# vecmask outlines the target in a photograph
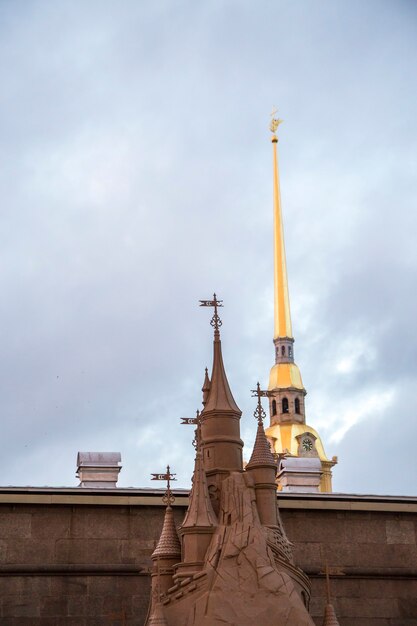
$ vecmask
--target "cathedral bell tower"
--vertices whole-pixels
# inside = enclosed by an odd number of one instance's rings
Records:
[[[314,429],[306,425],[305,412],[305,399],[306,393],[299,369],[294,360],[294,339],[292,331],[283,225],[281,205],[277,148],[278,138],[276,133],[281,120],[273,118],[271,123],[273,158],[274,258],[274,331],[275,363],[271,369],[269,381],[270,425],[266,430],[266,434],[272,444],[273,450],[281,456],[286,455],[300,457],[320,457],[323,472],[319,490],[326,492],[332,492],[331,477],[331,468],[338,461],[335,456],[331,461],[327,458],[320,437]]]

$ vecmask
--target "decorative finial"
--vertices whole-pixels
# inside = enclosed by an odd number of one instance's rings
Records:
[[[270,397],[273,395],[272,392],[265,390],[261,390],[259,382],[258,381],[256,390],[251,390],[252,394],[252,397],[257,397],[258,399],[257,406],[254,412],[254,417],[258,420],[258,424],[262,424],[263,420],[266,416],[266,414],[262,406],[261,397]]]
[[[283,121],[283,120],[274,116],[278,113],[277,109],[274,109],[271,114],[270,130],[275,136],[279,125],[284,122]]]
[[[217,336],[219,333],[219,329],[222,325],[222,322],[218,314],[217,310],[219,307],[223,307],[223,300],[217,300],[216,294],[214,292],[213,296],[213,300],[200,300],[200,306],[210,307],[214,307],[214,314],[210,322],[211,325],[214,329]]]
[[[195,433],[194,438],[192,443],[194,448],[198,450],[200,442],[200,428],[201,422],[199,409],[196,412],[196,417],[192,418],[182,417],[181,425],[196,425]]]
[[[206,405],[210,391],[211,383],[210,379],[208,375],[208,369],[206,366],[205,370],[205,374],[203,384],[201,390],[203,394],[202,403],[205,408],[205,404]]]
[[[161,474],[153,473],[151,475],[153,480],[162,480],[167,482],[167,486],[166,491],[161,501],[169,507],[172,505],[176,498],[172,494],[170,484],[171,481],[175,481],[176,480],[175,476],[177,475],[170,472],[170,467],[171,466],[167,465],[167,469],[165,474]]]

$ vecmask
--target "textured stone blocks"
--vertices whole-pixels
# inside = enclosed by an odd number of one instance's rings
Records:
[[[15,538],[22,539],[31,537],[31,527],[32,515],[30,514],[15,511],[13,512],[6,512],[4,513],[0,512],[0,526],[1,532],[0,536],[1,540]],[[6,507],[10,509],[12,507]]]
[[[103,575],[83,573],[62,575],[47,572],[48,567],[76,567],[113,565],[119,567],[127,565],[145,568],[151,564],[150,556],[161,532],[164,510],[163,506],[113,506],[32,504],[28,505],[1,505],[0,510],[0,569],[8,567],[32,568],[29,575],[0,575],[0,626],[123,626],[142,626],[147,612],[150,592],[150,576],[125,574],[121,572]],[[417,626],[417,578],[398,577],[398,573],[417,571],[416,514],[368,511],[293,509],[283,508],[281,513],[288,537],[293,543],[297,563],[310,572],[312,587],[311,612],[317,625],[321,626],[325,601],[325,581],[317,572],[323,571],[324,559],[328,560],[331,571],[338,573],[331,578],[332,598],[341,626]],[[178,525],[185,509],[174,507],[174,514]]]
[[[392,520],[388,520],[385,525],[386,529],[386,533],[387,543],[396,545],[401,544],[412,545],[416,545],[416,531],[414,523],[412,521]]]

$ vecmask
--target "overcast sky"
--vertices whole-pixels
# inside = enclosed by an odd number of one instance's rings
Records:
[[[250,390],[259,380],[265,388],[273,361],[272,164],[268,116],[274,104],[285,122],[280,128],[279,157],[295,352],[307,392],[307,423],[320,431],[327,454],[340,457],[334,472],[334,491],[417,495],[417,209],[417,4],[411,0],[383,1],[196,1],[0,0],[0,91],[1,313],[0,406],[1,432],[0,482],[4,485],[74,485],[77,450],[112,450],[122,452],[121,486],[150,486],[149,475],[170,463],[178,478],[177,486],[189,487],[193,462],[192,429],[179,425],[180,416],[192,416],[200,405],[204,366],[211,367],[212,335],[209,311],[198,308],[198,300],[216,292],[224,301],[222,334],[224,359],[234,397],[241,409],[245,457],[249,458],[256,427]]]

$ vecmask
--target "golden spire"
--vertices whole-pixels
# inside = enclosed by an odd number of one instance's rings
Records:
[[[274,217],[274,332],[275,362],[270,372],[268,390],[273,393],[270,397],[270,425],[265,431],[268,439],[273,442],[273,451],[278,454],[288,452],[293,456],[300,456],[303,452],[300,447],[301,436],[313,435],[317,454],[322,462],[323,474],[321,485],[321,491],[331,491],[331,475],[330,468],[338,461],[327,458],[319,435],[314,429],[306,424],[304,400],[306,393],[299,369],[294,360],[294,339],[292,334],[284,238],[279,179],[277,147],[278,139],[276,132],[282,121],[276,117],[278,111],[274,110],[271,115],[270,129],[272,133],[273,161],[273,195]]]
[[[283,226],[281,206],[278,164],[277,146],[278,140],[276,133],[278,127],[283,121],[274,117],[277,111],[275,109],[271,115],[272,119],[270,125],[270,129],[273,134],[271,139],[273,147],[273,188],[274,210],[274,339],[286,337],[292,338],[292,333],[289,298]]]

